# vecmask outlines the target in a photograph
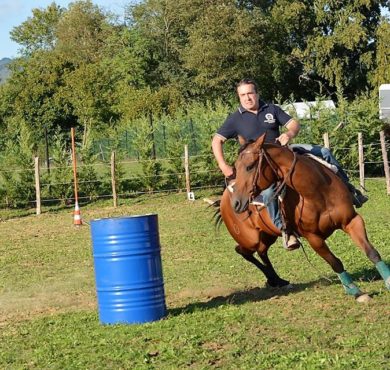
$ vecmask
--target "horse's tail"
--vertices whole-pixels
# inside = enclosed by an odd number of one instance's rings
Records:
[[[215,226],[218,230],[219,228],[223,223],[223,221],[220,209],[221,200],[220,199],[216,200],[211,200],[206,198],[204,201],[209,204],[207,208],[211,208],[210,207],[214,208],[214,213],[212,218],[213,218],[215,225]]]

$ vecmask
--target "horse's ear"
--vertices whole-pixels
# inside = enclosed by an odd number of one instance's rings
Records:
[[[265,140],[266,135],[265,133],[259,137],[255,142],[255,147],[258,149],[260,149],[262,146]]]

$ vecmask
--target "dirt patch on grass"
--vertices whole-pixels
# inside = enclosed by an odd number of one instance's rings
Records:
[[[38,307],[27,307],[28,305],[23,302],[24,306],[22,306],[16,310],[12,311],[0,311],[0,327],[7,325],[11,323],[15,323],[29,320],[33,320],[40,317],[46,317],[62,313],[68,313],[71,311],[90,311],[94,309],[95,305],[91,303],[84,305],[78,305],[58,306],[52,307],[47,305]]]
[[[23,290],[17,291],[3,291],[0,295],[0,326],[3,326],[11,322],[27,320],[35,318],[39,316],[45,316],[63,312],[68,312],[74,310],[91,310],[96,309],[96,295],[94,289],[85,285],[85,276],[81,274],[74,274],[71,278],[60,281],[46,281],[41,285],[35,285]]]
[[[213,298],[221,296],[227,296],[233,293],[235,290],[231,288],[221,287],[210,287],[210,288],[198,290],[187,288],[184,289],[175,294],[171,299],[172,303],[185,300],[190,298],[191,299],[206,299]]]

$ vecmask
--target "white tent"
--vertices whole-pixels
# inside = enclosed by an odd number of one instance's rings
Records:
[[[383,120],[384,119],[389,119],[390,121],[390,84],[382,84],[379,88],[379,118]]]
[[[318,118],[318,110],[325,109],[335,110],[335,103],[331,100],[324,100],[322,101],[300,102],[296,102],[291,104],[285,105],[283,108],[291,113],[299,119],[303,119]]]

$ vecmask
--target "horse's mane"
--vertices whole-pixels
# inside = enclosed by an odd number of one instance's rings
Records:
[[[249,141],[245,143],[241,146],[240,147],[238,151],[238,154],[241,154],[245,149],[246,151],[247,147],[255,142],[255,140],[249,140]],[[268,143],[264,143],[263,146],[265,149],[270,148],[274,148],[276,147],[281,148],[285,148],[279,144],[275,143],[271,143],[267,142]]]
[[[240,154],[251,144],[255,142],[255,140],[249,140],[249,141],[245,143],[241,146],[240,147],[238,151],[238,154]]]
[[[209,204],[207,208],[213,207],[214,209],[214,213],[212,218],[214,219],[214,224],[216,228],[218,230],[223,223],[223,221],[220,209],[221,200],[219,199]]]

